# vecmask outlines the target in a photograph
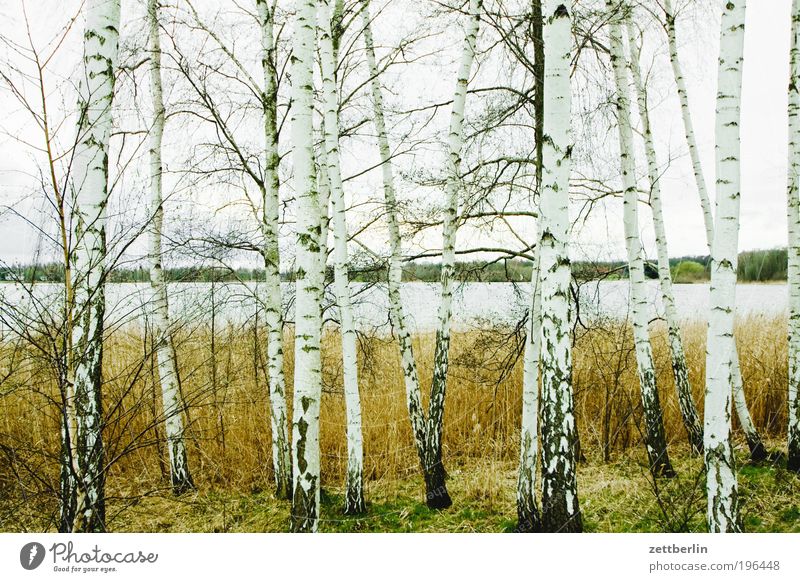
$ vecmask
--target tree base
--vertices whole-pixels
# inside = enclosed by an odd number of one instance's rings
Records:
[[[542,515],[542,531],[549,533],[583,533],[581,514],[579,513],[569,516],[565,511],[545,511]]]
[[[517,533],[539,533],[543,531],[541,518],[535,507],[531,509],[524,509],[518,508],[518,522],[515,531]]]
[[[677,473],[668,461],[665,463],[661,462],[651,468],[651,472],[654,477],[659,478],[673,478],[677,476]]]
[[[362,515],[366,513],[366,506],[363,495],[363,491],[359,491],[357,492],[348,492],[346,498],[343,510],[343,515],[354,516]]]
[[[280,500],[292,500],[292,479],[278,481],[276,485],[275,492],[275,497]]]
[[[296,486],[292,500],[291,519],[291,526],[290,528],[292,533],[302,533],[313,532],[317,531],[318,512],[315,487],[311,487],[308,491],[304,490],[301,486]]]
[[[439,510],[446,509],[452,506],[452,500],[448,492],[445,481],[445,476],[443,468],[435,472],[425,476],[426,488],[426,504],[428,508]]]
[[[748,445],[750,452],[750,458],[752,462],[757,463],[761,462],[767,459],[769,455],[766,449],[760,439],[758,440],[748,440]]]
[[[177,481],[173,480],[172,485],[172,493],[176,496],[180,496],[187,493],[196,491],[197,489],[192,480],[191,479],[187,480]]]

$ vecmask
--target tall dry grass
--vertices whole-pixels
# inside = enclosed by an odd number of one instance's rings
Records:
[[[226,326],[213,333],[202,327],[176,335],[176,346],[188,421],[189,458],[195,482],[201,487],[223,487],[247,492],[272,488],[268,393],[265,372],[265,330],[252,325],[245,327]],[[512,462],[517,459],[522,367],[520,355],[522,339],[512,330],[456,332],[453,339],[444,428],[445,464],[454,471],[462,464]],[[165,487],[167,469],[158,385],[150,340],[139,332],[118,330],[108,338],[105,349],[105,439],[110,466],[108,493],[129,499]],[[48,363],[29,348],[5,345],[0,353],[4,381],[0,398],[0,490],[11,496],[56,495],[58,479],[58,395]],[[626,324],[613,322],[577,330],[574,357],[574,381],[581,452],[592,460],[608,460],[641,443],[642,423],[632,335]],[[413,475],[419,469],[405,406],[405,392],[396,343],[391,338],[361,337],[359,358],[365,453],[365,477],[368,481]],[[781,437],[786,427],[786,319],[753,316],[738,321],[737,334],[742,371],[753,419],[766,436]],[[322,485],[340,484],[346,465],[344,409],[338,334],[326,333],[323,344],[324,390],[321,419]],[[656,323],[651,331],[666,432],[672,447],[685,447],[685,436],[674,391],[665,329]],[[705,339],[705,326],[699,321],[684,324],[685,347],[696,401],[702,410]],[[414,340],[423,392],[427,392],[432,374],[433,335],[420,335]],[[286,382],[291,390],[293,363],[291,343],[286,335]]]

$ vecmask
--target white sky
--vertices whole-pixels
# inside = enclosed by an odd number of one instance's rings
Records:
[[[740,250],[786,245],[785,179],[787,162],[787,100],[790,0],[750,0],[747,11],[742,122],[742,182]],[[662,180],[662,194],[671,256],[706,253],[706,242],[695,185],[686,149],[678,103],[665,50],[666,41],[662,32],[651,27],[645,40],[654,59],[650,93],[651,115],[661,163],[673,159]],[[678,21],[679,48],[690,97],[695,129],[712,198],[714,191],[714,118],[718,35],[717,8],[705,7]],[[426,49],[441,43],[444,51],[412,67],[395,69],[402,77],[386,81],[394,93],[386,96],[388,102],[426,104],[449,99],[455,69],[454,56],[459,44],[444,34],[429,40]],[[0,137],[0,205],[28,198],[18,209],[29,218],[36,220],[32,209],[42,206],[29,192],[35,182],[25,173],[31,171],[30,154],[10,137],[31,135],[20,129],[22,112],[4,91],[0,95],[0,128],[8,134]],[[605,203],[575,235],[575,258],[620,258],[624,256],[621,199]],[[9,220],[0,213],[0,259],[8,262],[29,260],[37,242],[20,220]],[[377,161],[375,148],[358,142],[343,143],[345,175]],[[394,8],[380,16],[375,26],[376,42],[388,44],[402,32],[397,30],[403,8]],[[354,204],[362,197],[375,196],[379,174],[375,172],[346,186]],[[75,42],[58,63],[53,77],[68,77],[75,69],[79,45]],[[649,256],[655,256],[649,210],[642,204],[640,218],[643,240]],[[414,157],[398,163],[408,168],[431,163],[435,143],[430,143]],[[50,38],[58,23],[60,14],[34,21],[43,28],[32,31],[41,39]],[[0,15],[15,21],[12,34],[19,35],[19,2],[0,7]],[[491,242],[492,236],[464,231],[459,238],[461,246]],[[54,6],[52,0],[24,0],[30,12]],[[140,10],[131,0],[123,0],[123,19]],[[76,0],[64,0],[63,15],[74,13],[80,3]],[[446,126],[447,108],[432,126],[441,132]],[[184,202],[167,209],[174,216],[192,207]],[[616,130],[609,133],[609,152],[616,152]],[[217,191],[194,194],[204,201],[216,199]],[[485,65],[478,79],[491,79],[490,65]],[[135,212],[137,198],[123,205]],[[467,107],[481,108],[473,95]],[[436,246],[436,240],[419,242],[421,246]],[[188,133],[173,138],[175,143],[186,139]],[[0,50],[0,63],[9,58]],[[509,242],[501,234],[498,243]],[[638,159],[641,171],[645,160]]]

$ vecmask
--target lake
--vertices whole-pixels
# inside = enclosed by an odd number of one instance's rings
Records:
[[[252,322],[256,312],[257,298],[264,288],[258,283],[173,283],[169,285],[171,315],[178,325],[209,324],[213,315],[218,326],[228,323],[236,325]],[[463,283],[455,285],[453,323],[455,329],[490,327],[494,325],[512,325],[523,317],[530,300],[530,285],[515,283]],[[112,327],[142,324],[146,318],[152,293],[148,283],[116,283],[107,286],[107,325]],[[628,280],[584,283],[580,290],[581,316],[589,320],[600,316],[623,318],[628,314]],[[781,315],[787,311],[787,285],[781,284],[737,284],[736,301],[738,315]],[[439,302],[439,283],[403,283],[402,295],[412,331],[429,331],[435,329]],[[385,331],[389,329],[388,302],[385,285],[353,283],[352,288],[358,328],[367,331]],[[709,284],[675,284],[674,290],[680,317],[684,319],[705,319],[708,308]],[[32,302],[23,289],[13,284],[1,284],[0,293],[6,303],[18,307],[30,306]],[[39,307],[43,304],[53,305],[63,288],[56,284],[37,284],[35,293]],[[652,317],[663,316],[658,281],[651,280],[646,283],[653,310]],[[283,283],[284,310],[290,320],[293,315],[293,283]],[[331,288],[326,297],[326,319],[336,319]],[[5,321],[8,312],[2,314]]]

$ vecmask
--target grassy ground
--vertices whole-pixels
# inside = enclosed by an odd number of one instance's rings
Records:
[[[454,506],[444,511],[429,510],[422,502],[422,488],[418,477],[378,480],[367,483],[368,513],[360,518],[342,516],[340,512],[343,500],[340,489],[329,488],[323,491],[320,530],[326,532],[513,532],[515,527],[515,468],[512,463],[451,461],[449,486]],[[701,459],[688,457],[687,451],[675,451],[674,462],[680,476],[671,480],[662,480],[654,486],[639,458],[631,453],[612,463],[586,462],[579,469],[579,484],[585,532],[687,532],[704,531],[705,501]],[[144,497],[134,505],[111,506],[110,511],[123,510],[110,525],[116,531],[143,532],[280,532],[288,530],[290,506],[288,502],[276,500],[270,492],[242,494],[215,490],[204,490],[177,499],[163,496]],[[755,466],[745,463],[746,458],[740,455],[739,480],[743,522],[747,532],[800,532],[800,478],[781,467],[781,461]]]

